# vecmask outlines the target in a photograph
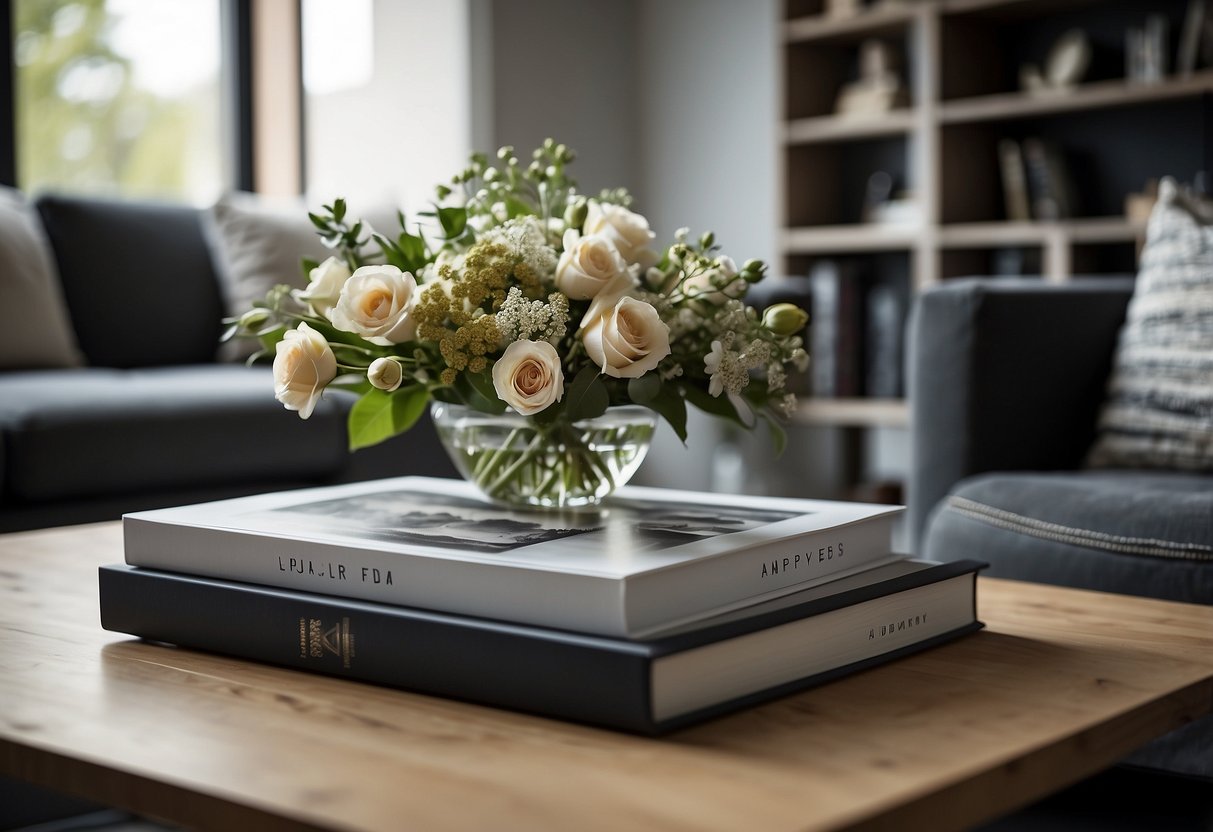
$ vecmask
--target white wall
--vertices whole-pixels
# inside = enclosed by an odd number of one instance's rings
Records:
[[[467,0],[373,0],[373,74],[363,85],[327,94],[306,96],[305,107],[308,197],[311,203],[346,196],[354,211],[382,209],[384,205],[404,206],[410,214],[427,208],[435,187],[462,168],[472,148],[471,57],[469,6]],[[334,33],[326,46],[327,60],[342,62],[348,49],[366,49],[366,43],[343,43]],[[339,5],[342,0],[321,0]]]

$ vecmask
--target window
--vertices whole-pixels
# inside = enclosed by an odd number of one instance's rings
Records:
[[[14,0],[13,41],[15,69],[15,144],[18,186],[27,192],[50,189],[183,200],[199,204],[208,202],[233,181],[223,109],[221,0]]]

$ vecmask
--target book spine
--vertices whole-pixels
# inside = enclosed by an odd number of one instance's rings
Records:
[[[641,652],[624,650],[605,640],[559,634],[543,638],[533,629],[432,615],[310,595],[122,567],[102,567],[99,573],[101,617],[103,628],[150,639],[313,672],[644,733],[655,731],[649,713],[649,658]]]

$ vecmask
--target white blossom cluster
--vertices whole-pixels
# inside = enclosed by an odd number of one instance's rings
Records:
[[[566,335],[569,316],[569,302],[567,297],[558,292],[550,294],[546,302],[541,300],[528,300],[518,286],[509,289],[506,299],[495,317],[503,339],[508,342],[521,340],[546,341],[554,344]]]
[[[503,225],[489,229],[480,239],[505,246],[538,276],[547,276],[553,273],[557,264],[557,254],[547,242],[544,229],[539,219],[533,216],[525,216],[506,221]]]

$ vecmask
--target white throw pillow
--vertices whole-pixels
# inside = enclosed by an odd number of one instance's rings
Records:
[[[1157,468],[1213,471],[1213,203],[1184,192],[1169,178],[1162,182],[1158,201],[1149,222],[1138,278],[1121,333],[1107,394],[1099,423],[1099,436],[1087,462],[1093,467]]]
[[[53,257],[36,210],[21,193],[9,188],[0,188],[0,369],[19,369],[78,367],[83,363],[62,291]]]

